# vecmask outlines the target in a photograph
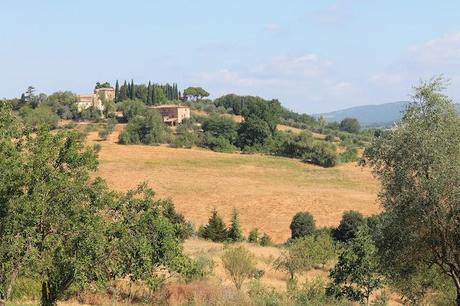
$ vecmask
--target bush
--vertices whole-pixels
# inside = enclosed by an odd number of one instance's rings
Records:
[[[291,239],[295,239],[307,236],[312,235],[314,234],[316,229],[314,217],[309,213],[307,212],[298,212],[293,218],[290,225],[291,235]]]
[[[204,133],[202,137],[201,145],[210,149],[217,152],[234,152],[237,148],[231,144],[228,139],[220,136],[217,137],[212,135],[208,133]]]
[[[222,137],[228,140],[230,144],[234,143],[237,137],[237,130],[238,126],[236,122],[230,118],[224,116],[212,115],[205,119],[202,125],[202,128],[205,133],[208,133],[215,137]]]
[[[312,147],[310,152],[304,154],[303,159],[304,162],[310,163],[325,167],[334,167],[337,163],[337,156],[335,146],[326,144],[325,142],[316,142],[314,146]]]
[[[343,131],[351,133],[358,133],[360,129],[360,125],[357,119],[353,118],[345,118],[340,122],[339,127],[340,130]]]
[[[242,285],[245,280],[252,277],[256,271],[256,261],[254,255],[242,246],[238,246],[240,247],[230,248],[225,251],[221,259],[224,267],[226,271],[229,275],[236,288],[240,290]]]
[[[340,162],[345,163],[350,162],[354,162],[358,160],[358,152],[356,148],[357,147],[353,147],[347,146],[346,151],[342,153],[339,154],[339,158]]]
[[[272,241],[271,237],[268,234],[264,233],[260,239],[260,242],[259,242],[261,246],[271,246],[273,244]]]
[[[256,117],[252,117],[242,123],[238,131],[238,136],[237,145],[241,148],[249,147],[257,145],[264,145],[268,140],[272,134],[270,127],[267,122],[263,120]]]
[[[249,233],[248,238],[248,242],[253,243],[258,243],[259,241],[259,235],[258,230],[259,229],[256,228],[252,229]]]
[[[54,113],[51,108],[45,105],[43,105],[33,109],[27,106],[20,109],[20,114],[23,119],[25,124],[29,127],[36,128],[40,126],[45,126],[52,129],[57,127],[58,119],[59,121],[59,116]]]
[[[119,108],[122,112],[124,117],[128,122],[135,118],[136,116],[140,116],[144,115],[146,111],[146,107],[142,100],[125,100],[119,107]]]
[[[170,140],[171,136],[169,128],[164,124],[161,116],[158,111],[154,110],[147,110],[145,116],[138,116],[132,119],[125,128],[120,135],[119,138],[120,143],[125,144],[159,144],[168,142]]]
[[[356,233],[358,232],[359,227],[365,223],[364,218],[362,214],[356,211],[346,211],[343,215],[339,225],[333,232],[333,238],[338,241],[343,242],[347,242],[352,239],[356,237]]]

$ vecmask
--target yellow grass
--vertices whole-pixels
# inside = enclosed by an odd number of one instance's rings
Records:
[[[101,146],[99,175],[106,179],[110,187],[122,191],[133,188],[142,181],[147,181],[160,197],[171,197],[177,208],[181,212],[197,226],[205,224],[213,208],[216,208],[228,223],[233,208],[238,209],[243,229],[246,235],[254,226],[269,234],[275,242],[284,242],[290,235],[289,226],[292,216],[299,211],[308,211],[313,214],[319,226],[333,226],[338,223],[344,211],[357,210],[368,216],[379,211],[376,201],[378,185],[367,169],[362,169],[353,164],[346,164],[328,169],[306,164],[294,159],[267,156],[220,153],[199,149],[177,149],[164,146],[122,145],[115,143],[123,125],[118,125],[107,141],[100,141]],[[91,144],[98,141],[97,132],[91,132],[87,140]]]

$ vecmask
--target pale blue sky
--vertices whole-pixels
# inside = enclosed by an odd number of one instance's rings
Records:
[[[135,1],[45,0],[37,1],[1,0],[0,8],[0,97],[18,96],[29,85],[34,85],[38,91],[48,93],[59,90],[69,90],[79,93],[90,92],[97,81],[133,79],[137,82],[177,82],[181,88],[191,85],[203,86],[215,97],[226,93],[253,94],[269,98],[278,98],[286,107],[309,113],[326,111],[362,104],[375,104],[407,99],[413,85],[421,79],[442,73],[451,80],[450,95],[460,102],[460,1],[383,0],[379,1],[361,0],[335,1],[291,0],[216,1],[206,0]]]

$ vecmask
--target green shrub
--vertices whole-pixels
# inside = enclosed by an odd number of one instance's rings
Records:
[[[217,152],[234,152],[237,148],[231,144],[228,139],[221,136],[216,137],[209,133],[203,133],[202,138],[201,145],[210,149]]]
[[[338,227],[333,230],[332,234],[334,239],[341,242],[347,242],[352,239],[356,237],[356,233],[358,232],[359,227],[363,225],[365,222],[363,215],[359,212],[355,211],[346,211],[343,215]]]
[[[337,163],[337,156],[335,146],[326,144],[325,142],[316,142],[314,146],[312,147],[310,152],[305,153],[303,156],[303,161],[305,162],[314,164],[325,167],[334,167]]]
[[[24,277],[19,277],[16,281],[13,289],[11,298],[13,301],[18,300],[32,300],[36,301],[40,299],[41,293],[41,283],[38,278]]]
[[[259,244],[262,246],[271,246],[273,243],[271,238],[268,234],[264,233],[260,239],[260,240]]]
[[[122,132],[119,137],[119,142],[122,144],[157,144],[166,143],[170,141],[171,137],[170,131],[168,127],[164,124],[161,116],[158,111],[154,110],[147,110],[145,116],[138,116],[130,120],[127,126]]]
[[[358,152],[356,147],[352,147],[348,146],[346,149],[346,151],[339,154],[339,161],[343,163],[352,162],[354,162],[358,160]]]
[[[243,247],[239,246],[240,247],[234,247],[227,249],[221,257],[223,266],[227,273],[230,277],[236,288],[236,289],[240,290],[243,283],[246,279],[253,277],[256,270],[256,260],[253,254]]]
[[[259,235],[258,230],[259,229],[256,228],[252,229],[249,233],[248,238],[248,242],[253,243],[258,243],[259,241]]]
[[[295,239],[307,236],[312,235],[315,233],[316,228],[315,221],[312,215],[308,212],[298,212],[293,218],[290,225],[291,235],[291,239]]]

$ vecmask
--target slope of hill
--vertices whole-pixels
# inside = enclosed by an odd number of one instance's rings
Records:
[[[357,210],[367,215],[378,212],[379,208],[375,201],[379,185],[367,169],[363,169],[353,164],[343,164],[333,168],[326,168],[305,164],[298,160],[272,156],[231,153],[219,153],[201,149],[176,149],[165,146],[123,145],[115,143],[122,126],[118,125],[108,141],[98,141],[97,132],[90,133],[88,139],[90,145],[96,142],[101,145],[99,170],[97,174],[105,178],[111,188],[118,190],[134,189],[139,182],[146,181],[162,197],[171,197],[179,210],[197,226],[207,222],[213,208],[217,209],[223,216],[227,223],[230,219],[232,208],[237,208],[240,214],[242,227],[246,235],[253,228],[257,227],[271,236],[275,242],[284,242],[290,235],[289,225],[294,214],[300,211],[308,211],[313,214],[319,226],[332,226],[338,224],[344,211]]]
[[[341,110],[319,114],[316,116],[323,116],[328,122],[340,121],[345,118],[350,117],[358,119],[361,124],[366,127],[377,127],[388,126],[397,121],[401,118],[401,113],[405,108],[409,101],[399,101],[397,102],[388,103],[377,105],[368,105],[353,107]],[[460,104],[456,104],[457,109],[460,113]]]
[[[328,122],[340,121],[346,117],[350,117],[358,119],[362,126],[385,126],[390,125],[401,117],[401,113],[404,109],[408,102],[406,101],[397,101],[399,102],[388,103],[377,105],[367,105],[348,108],[327,113],[317,114],[323,116]]]

